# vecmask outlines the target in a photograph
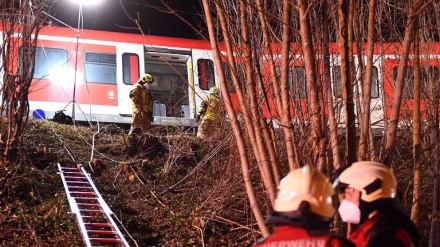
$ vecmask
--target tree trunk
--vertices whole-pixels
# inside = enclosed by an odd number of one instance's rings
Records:
[[[433,196],[431,218],[431,223],[429,241],[429,247],[433,247],[438,246],[438,243],[440,243],[440,237],[439,230],[440,232],[439,223],[439,195],[440,183],[439,179],[440,165],[440,127],[439,120],[440,116],[438,107],[434,107],[435,115],[435,158],[435,165],[433,187],[434,193],[433,191]],[[438,106],[440,103],[440,85],[438,82],[437,89],[437,93],[435,101],[435,105]]]
[[[279,83],[273,58],[272,50],[270,45],[271,41],[268,30],[267,25],[267,20],[264,11],[263,5],[261,0],[255,0],[257,6],[258,14],[262,31],[263,37],[263,44],[264,50],[266,50],[268,54],[267,56],[267,60],[269,67],[270,73],[270,77],[272,81],[277,108],[281,111],[282,109],[282,105],[279,86]],[[274,134],[272,134],[270,139],[267,137],[268,133],[265,133],[265,141],[267,142],[271,141],[271,145],[267,144],[269,146],[269,152],[271,156],[271,160],[273,163],[272,167],[275,180],[277,187],[281,179],[279,168],[279,164],[274,142]],[[287,147],[289,153],[293,153],[293,157],[297,157],[294,151],[294,146]],[[267,96],[265,98],[265,103],[268,104]],[[270,108],[267,104],[266,106],[269,112]],[[293,164],[298,163],[295,158]],[[264,91],[262,91],[264,95],[268,94]],[[290,144],[295,145],[295,141]],[[286,112],[281,114],[287,114]]]
[[[328,4],[327,0],[322,1],[321,10],[322,8],[321,17],[322,32],[323,60],[323,83],[326,89],[328,116],[329,125],[330,133],[330,148],[331,146],[333,165],[334,169],[339,169],[342,165],[340,154],[339,144],[338,137],[338,124],[336,121],[335,113],[333,105],[333,97],[331,83],[330,63],[330,59],[329,44],[330,46],[329,31],[328,24],[330,20],[328,10]]]
[[[299,167],[298,157],[295,157],[294,145],[295,138],[293,128],[292,119],[290,113],[290,109],[291,107],[289,97],[288,77],[289,65],[289,57],[291,42],[290,43],[291,37],[290,27],[291,17],[291,6],[289,0],[283,0],[283,10],[282,25],[283,29],[282,34],[282,52],[281,77],[280,82],[282,109],[280,112],[282,113],[281,120],[285,137],[286,146],[287,150],[287,157],[289,165],[290,170],[292,170]]]
[[[421,194],[421,188],[422,184],[421,175],[421,139],[420,135],[421,125],[420,100],[421,74],[419,51],[420,47],[419,39],[420,39],[418,28],[418,19],[416,17],[414,31],[415,29],[414,48],[414,89],[413,87],[414,95],[414,100],[413,123],[413,141],[414,175],[413,202],[413,205],[411,209],[411,220],[417,224],[419,216],[419,198]]]
[[[320,116],[321,112],[321,105],[318,97],[319,95],[318,90],[320,90],[317,83],[316,57],[315,57],[311,31],[311,27],[309,19],[309,6],[307,0],[298,0],[298,8],[299,14],[301,43],[304,60],[304,64],[306,75],[307,94],[308,106],[308,118],[310,119],[313,142],[314,156],[316,160],[317,168],[319,170],[323,170],[325,162],[325,153],[322,149],[326,145],[320,145],[323,139],[322,125]],[[325,139],[323,143],[327,143]]]
[[[360,136],[359,147],[359,160],[367,160],[367,148],[368,150],[367,140],[371,126],[370,125],[370,116],[371,88],[371,84],[373,72],[373,60],[375,36],[375,16],[376,0],[370,0],[369,5],[368,28],[367,52],[365,76],[363,77],[362,90],[363,96],[362,104],[363,102],[362,113],[361,132]],[[374,143],[369,143],[372,145]]]
[[[348,18],[349,16],[350,0],[339,0],[338,16],[339,18],[339,29],[338,33],[341,63],[341,77],[342,93],[344,104],[344,112],[346,128],[347,157],[347,164],[353,164],[357,159],[357,150],[356,152],[357,145],[352,145],[356,143],[356,131],[353,95],[353,88],[351,78],[350,65],[349,61],[352,54],[349,53],[350,50],[349,45],[352,41],[347,39],[349,32]]]

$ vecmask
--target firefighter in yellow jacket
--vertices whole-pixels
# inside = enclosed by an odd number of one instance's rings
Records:
[[[209,94],[202,102],[197,114],[197,122],[201,118],[202,120],[198,128],[197,137],[198,139],[203,140],[206,138],[206,133],[214,133],[218,127],[218,125],[222,111],[222,105],[219,94],[221,92],[217,86],[212,86],[209,91]]]
[[[143,134],[147,132],[151,128],[151,124],[154,118],[152,112],[153,108],[152,106],[153,102],[151,94],[149,90],[150,85],[154,82],[153,76],[149,74],[145,74],[145,75],[141,77],[137,83],[133,85],[133,88],[130,93],[130,98],[132,102],[132,121],[130,130],[129,135],[133,134],[135,128],[140,128]]]

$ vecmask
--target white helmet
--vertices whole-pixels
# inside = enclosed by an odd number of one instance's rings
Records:
[[[359,162],[356,162],[342,172],[334,182],[334,188],[342,189],[349,187],[359,190],[362,194],[360,199],[368,203],[381,199],[395,198],[396,194],[397,181],[393,172],[390,168],[381,163],[372,161],[363,161]]]
[[[277,197],[275,201],[274,210],[277,212],[290,212],[299,210],[300,204],[305,201],[309,204],[311,212],[325,218],[331,218],[334,216],[335,210],[333,203],[334,190],[328,178],[322,173],[311,166],[307,165],[303,167],[292,171],[287,176],[282,179],[278,189],[279,189]]]

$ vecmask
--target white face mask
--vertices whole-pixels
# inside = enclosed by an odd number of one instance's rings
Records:
[[[338,210],[339,213],[343,222],[351,223],[355,224],[359,224],[361,216],[361,212],[358,206],[354,203],[350,201],[348,201],[344,199],[345,200],[342,200]]]

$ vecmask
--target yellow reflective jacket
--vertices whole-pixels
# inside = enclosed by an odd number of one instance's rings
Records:
[[[215,121],[219,121],[221,114],[223,110],[222,104],[220,99],[218,96],[210,94],[203,101],[198,111],[198,115],[203,115],[203,118]]]
[[[139,83],[135,83],[137,84],[134,84],[134,87],[130,94],[130,98],[132,102],[132,112],[135,113],[138,111],[136,108],[135,104],[138,103],[140,104],[140,109],[141,111],[151,113],[152,111],[152,97],[150,91],[143,85]]]

